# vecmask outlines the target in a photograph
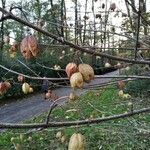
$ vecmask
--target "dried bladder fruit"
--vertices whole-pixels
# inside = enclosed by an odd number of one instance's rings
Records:
[[[60,139],[63,135],[61,131],[60,131],[56,133],[56,138]]]
[[[107,68],[111,67],[111,64],[107,62],[106,64],[105,62],[105,67]]]
[[[119,70],[122,66],[121,63],[118,62],[116,66]]]
[[[118,93],[119,97],[123,97],[124,93],[123,90],[120,90]]]
[[[48,91],[45,95],[46,100],[47,99],[51,98],[51,93],[49,92]]]
[[[75,101],[77,99],[77,95],[73,92],[71,92],[69,96],[69,100],[71,101]]]
[[[29,93],[30,85],[29,84],[25,82],[24,84],[23,82],[22,89],[23,93],[25,94]]]
[[[93,79],[94,79],[94,70],[93,69],[90,65],[86,64],[79,64],[78,69],[81,74],[82,74],[83,78],[84,81],[88,83]]]
[[[71,137],[69,142],[68,149],[69,150],[85,150],[86,145],[85,138],[82,134],[78,133],[74,133]]]
[[[6,87],[6,89],[10,89],[11,87],[11,86],[10,82],[6,81],[4,83]]]
[[[31,86],[29,89],[29,93],[33,93],[33,88]]]
[[[71,87],[74,88],[82,88],[84,83],[83,80],[82,74],[80,72],[76,72],[78,73],[75,73],[71,76],[70,81]]]
[[[24,76],[20,75],[19,74],[17,78],[19,82],[22,82],[24,80]]]
[[[20,45],[21,52],[24,58],[27,59],[31,59],[32,57],[36,57],[38,53],[39,49],[38,51],[38,43],[35,37],[31,35],[27,36],[22,40],[22,41]]]
[[[2,95],[6,93],[7,89],[7,87],[5,83],[4,82],[0,82],[0,95]]]
[[[60,140],[61,140],[62,144],[63,143],[66,141],[66,137],[63,135]]]
[[[123,94],[123,98],[126,99],[132,98],[131,97],[131,95],[127,93],[128,94]]]
[[[121,80],[122,81],[119,81],[117,82],[118,86],[119,89],[122,90],[125,88],[125,82]]]
[[[78,70],[78,68],[76,64],[74,63],[69,63],[66,67],[65,71],[66,71],[68,77],[70,78],[72,74],[76,73]]]

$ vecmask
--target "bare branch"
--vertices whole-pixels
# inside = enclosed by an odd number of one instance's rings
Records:
[[[76,49],[77,50],[81,50],[79,51],[85,52],[90,54],[99,56],[114,60],[122,61],[130,63],[143,64],[150,64],[150,61],[136,60],[136,61],[131,59],[116,57],[118,56],[114,56],[107,54],[99,52],[92,51],[91,49],[87,49],[83,48],[80,46],[74,44],[53,34],[52,34],[49,32],[45,31],[42,29],[41,29],[34,25],[18,17],[17,17],[3,9],[3,8],[0,7],[0,11],[6,14],[10,15],[10,18],[23,24],[36,30],[37,31],[38,31],[62,43],[63,44],[69,45],[71,47]]]
[[[143,114],[141,113],[146,113],[150,112],[150,107],[146,108],[140,109],[139,110],[135,110],[132,112],[125,113],[117,115],[110,116],[102,118],[92,119],[89,120],[89,119],[77,121],[73,121],[59,122],[51,122],[47,124],[43,123],[35,124],[20,124],[4,123],[0,123],[0,129],[4,129],[8,128],[12,129],[16,129],[33,128],[41,128],[58,127],[67,127],[80,125],[84,125],[97,124],[103,122],[114,120],[121,119],[129,117],[136,115]]]
[[[68,96],[64,96],[62,97],[61,97],[52,102],[51,106],[50,104],[50,109],[47,116],[46,120],[46,124],[50,123],[49,122],[50,115],[55,107],[58,106],[59,101],[61,101],[63,99],[70,98]]]

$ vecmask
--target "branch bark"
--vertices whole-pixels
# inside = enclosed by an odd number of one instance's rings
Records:
[[[122,58],[115,56],[114,56],[107,54],[99,52],[95,52],[90,49],[86,49],[80,46],[74,44],[68,41],[64,40],[64,39],[59,37],[44,30],[39,28],[36,26],[18,17],[17,17],[11,13],[10,13],[2,8],[0,6],[0,11],[10,16],[10,19],[12,19],[21,23],[27,26],[32,28],[37,31],[41,32],[41,33],[58,41],[62,43],[63,44],[69,45],[71,47],[76,49],[77,50],[81,50],[79,51],[85,52],[89,54],[95,55],[110,59],[120,61],[136,64],[150,64],[150,61],[132,60],[133,59]]]
[[[4,123],[0,123],[0,129],[7,129],[5,128],[14,129],[23,129],[27,128],[25,129],[34,128],[45,128],[56,127],[54,128],[62,127],[66,127],[82,125],[89,125],[96,124],[108,121],[114,120],[121,119],[125,118],[130,117],[144,113],[146,113],[150,112],[150,107],[146,108],[144,108],[139,110],[135,110],[131,112],[121,114],[117,115],[110,116],[102,118],[93,119],[89,119],[77,121],[73,121],[59,122],[51,122],[47,124],[46,123],[32,124],[20,124]]]

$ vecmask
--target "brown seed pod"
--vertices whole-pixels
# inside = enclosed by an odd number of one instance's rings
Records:
[[[90,65],[86,64],[79,64],[78,69],[81,74],[82,74],[83,78],[84,81],[88,83],[93,79],[94,79],[94,70],[93,69]]]
[[[86,146],[86,143],[85,138],[82,134],[78,133],[74,133],[71,137],[69,142],[68,149],[69,150],[85,150]]]
[[[32,57],[36,57],[38,53],[39,49],[38,51],[38,45],[37,41],[35,37],[31,35],[27,36],[22,40],[20,47],[21,51],[21,52],[24,58],[27,59],[31,59]]]
[[[7,89],[7,87],[5,83],[4,82],[0,82],[0,95],[2,95],[6,93]]]
[[[83,80],[82,74],[80,72],[76,72],[78,73],[75,73],[71,76],[70,81],[71,87],[74,88],[82,88],[84,83]]]
[[[19,82],[22,82],[24,80],[24,76],[20,75],[19,74],[17,78]]]
[[[119,89],[122,90],[125,88],[125,82],[121,80],[122,81],[119,81],[117,82],[118,86]]]
[[[6,85],[6,89],[10,89],[11,87],[11,86],[10,82],[6,81],[3,83]]]
[[[65,71],[66,71],[68,77],[70,78],[72,74],[77,72],[78,70],[78,68],[76,64],[74,63],[69,63],[66,67]]]

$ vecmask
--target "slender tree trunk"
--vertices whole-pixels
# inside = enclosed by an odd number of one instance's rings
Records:
[[[63,10],[64,6],[64,0],[61,0],[61,37],[65,38],[64,37],[64,8]]]
[[[87,23],[85,17],[84,19],[84,26],[83,39],[83,44],[85,44],[86,29]],[[89,0],[86,0],[85,5],[85,12],[84,16],[88,15],[87,14],[87,1]]]
[[[106,44],[106,38],[107,24],[109,15],[109,11],[107,11],[107,0],[105,2],[106,6],[105,4],[105,20],[104,29],[103,42],[104,50],[105,52]]]
[[[93,46],[95,47],[96,41],[96,28],[95,17],[95,13],[94,8],[95,10],[94,5],[94,0],[92,0],[92,6],[93,20],[93,25],[94,29],[93,36]],[[95,66],[96,62],[96,57],[94,54],[92,57],[92,65]],[[93,47],[93,51],[95,51],[95,48],[94,49]]]
[[[75,44],[78,44],[77,34],[78,22],[77,24],[78,20],[78,14],[77,10],[78,12],[77,7],[77,0],[75,0],[75,28],[74,33],[75,31],[74,35],[75,33]]]
[[[80,43],[80,44],[84,43],[82,41],[82,27],[81,20],[81,16],[79,16],[78,29],[78,31]]]
[[[0,62],[2,62],[3,54],[4,38],[4,21],[2,21],[1,24],[1,28],[0,31],[1,29],[0,37],[1,35],[0,48]],[[6,1],[4,0],[1,1],[2,5],[2,8],[5,9],[5,5]],[[4,16],[3,12],[2,14],[2,18]]]
[[[57,23],[56,17],[54,13],[53,14],[54,9],[53,11],[54,6],[53,8],[54,4],[53,6],[53,0],[49,0],[50,2],[51,7],[50,11],[51,9],[51,14],[53,22],[56,23]],[[61,36],[61,34],[58,29],[57,26],[53,26],[52,29],[52,33],[55,34],[56,34],[56,31],[58,35]],[[54,45],[54,40],[53,43]]]
[[[140,1],[141,5],[141,13],[142,15],[146,13],[146,0],[142,0]],[[143,19],[141,20],[143,25],[144,31],[144,35],[147,35],[148,33],[147,29],[148,27],[144,20]]]
[[[129,19],[132,32],[133,30],[134,32],[133,28],[133,24],[130,12],[129,6],[126,0],[125,1],[126,6]]]
[[[138,22],[138,17],[134,9],[133,8],[136,8],[135,4],[135,0],[130,0],[130,4],[131,3],[133,7],[132,6],[132,12],[133,20],[132,18],[133,22],[133,28],[131,29],[135,32],[133,34],[136,39],[136,31],[138,24],[137,26]]]
[[[41,19],[41,7],[40,0],[36,0],[37,4],[37,15],[38,19]],[[41,33],[38,32],[38,41],[41,42]]]
[[[67,22],[66,9],[66,5],[64,0],[64,13],[65,21],[64,19],[65,23],[65,26],[66,24],[67,28],[65,32],[65,39],[68,40],[68,27]]]

